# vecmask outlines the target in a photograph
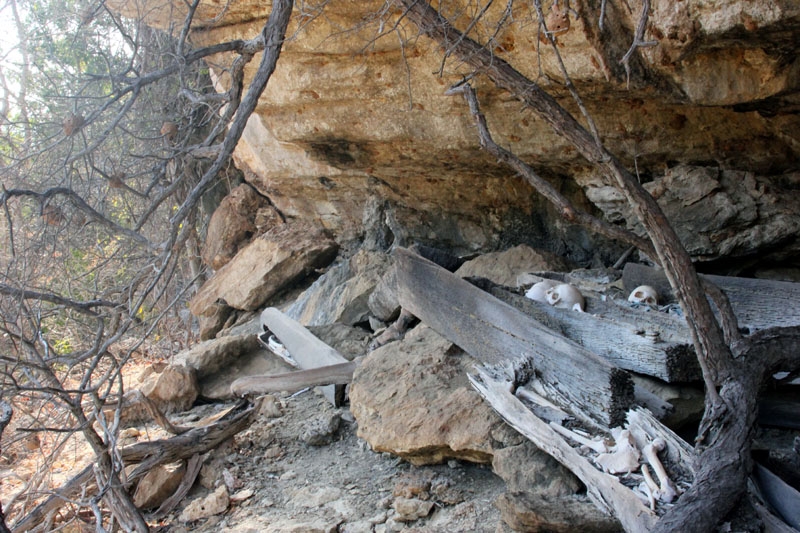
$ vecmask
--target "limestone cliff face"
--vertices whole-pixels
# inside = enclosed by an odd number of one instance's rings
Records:
[[[318,9],[295,10],[293,26],[276,71],[234,157],[250,183],[287,219],[315,220],[343,243],[363,236],[365,225],[384,224],[397,241],[428,241],[465,251],[525,241],[586,260],[593,241],[557,220],[529,186],[481,151],[463,99],[445,95],[446,89],[470,71],[455,59],[443,60],[442,50],[405,21],[396,24],[401,11],[378,0],[330,0]],[[558,49],[608,147],[646,180],[693,188],[692,180],[674,178],[674,168],[711,168],[697,175],[728,172],[724,188],[728,199],[750,194],[732,189],[760,186],[768,193],[776,227],[760,232],[760,211],[755,207],[735,220],[748,239],[716,227],[695,247],[704,259],[776,248],[797,250],[798,210],[784,202],[799,185],[795,175],[800,147],[800,4],[795,0],[693,0],[654,2],[644,36],[649,45],[632,54],[629,77],[620,61],[631,44],[642,6],[639,2],[609,0],[601,29],[598,25],[600,1],[571,0],[568,29],[558,35]],[[522,156],[583,206],[590,206],[588,197],[613,216],[625,211],[607,197],[606,180],[531,111],[478,75],[474,81],[496,141]],[[495,2],[470,33],[483,43],[493,35],[494,52],[550,91],[571,111],[578,111],[565,89],[553,51],[541,41],[533,2],[514,2],[512,13],[503,13],[506,2]],[[193,41],[199,45],[256,36],[270,10],[269,2],[204,0],[196,18]],[[180,17],[183,8],[163,0],[116,0],[118,10],[146,13],[152,23],[163,26]],[[478,10],[475,3],[460,0],[436,3],[464,29]],[[222,88],[226,83],[223,58],[213,72]],[[669,213],[680,226],[683,209],[670,207]],[[545,16],[554,16],[553,1],[544,0]],[[662,198],[687,198],[698,193],[676,193]]]

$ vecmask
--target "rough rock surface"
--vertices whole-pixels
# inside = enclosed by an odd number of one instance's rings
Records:
[[[402,341],[390,343],[372,352],[364,359],[354,375],[350,390],[351,409],[359,425],[358,435],[365,440],[377,451],[386,451],[404,458],[415,465],[439,463],[450,458],[463,459],[475,462],[490,462],[496,444],[492,438],[492,431],[503,423],[470,386],[465,375],[472,362],[471,358],[453,347],[451,343],[426,326],[419,326],[408,333]]]
[[[800,225],[800,200],[794,192],[800,187],[800,171],[769,177],[748,172],[705,166],[701,167],[684,165],[669,169],[644,186],[659,203],[667,216],[674,223],[679,236],[689,252],[699,260],[749,255],[756,249],[777,249],[771,253],[777,259],[788,259],[794,252],[797,239],[797,229]],[[632,209],[621,194],[612,187],[595,182],[588,192],[588,197],[603,210],[611,221],[634,220]],[[641,225],[628,223],[634,229],[642,233]]]
[[[158,371],[152,371],[143,381],[139,389],[146,397],[153,401],[162,413],[166,414],[188,410],[192,406],[198,395],[199,391],[197,377],[193,368],[182,365],[169,365]]]
[[[518,276],[529,272],[544,271],[560,271],[569,270],[570,266],[564,259],[552,253],[541,250],[536,250],[526,245],[520,245],[501,252],[483,254],[463,264],[455,273],[462,277],[484,277],[497,284],[512,287],[518,287]]]
[[[221,485],[213,492],[204,497],[193,500],[186,506],[180,516],[181,522],[191,522],[223,513],[228,508],[230,501],[228,491],[225,485]]]
[[[179,360],[196,371],[198,379],[202,380],[217,373],[228,366],[240,356],[258,349],[259,345],[257,338],[253,335],[239,335],[227,336],[202,342],[179,355]]]
[[[203,261],[216,271],[226,264],[234,257],[241,246],[248,243],[253,236],[261,231],[256,226],[256,215],[263,209],[268,211],[269,205],[266,199],[258,194],[256,190],[247,184],[242,184],[233,189],[221,202],[210,218],[207,231],[205,243],[202,253]]]
[[[175,492],[185,472],[185,464],[182,462],[168,465],[159,465],[148,472],[138,483],[133,498],[135,506],[142,510],[156,508]]]
[[[324,231],[305,223],[294,223],[279,226],[258,237],[245,247],[227,264],[205,283],[188,305],[195,316],[208,316],[216,311],[215,304],[222,299],[227,306],[237,309],[252,311],[257,309],[278,292],[318,268],[326,266],[336,255],[338,246]]]
[[[518,177],[481,150],[463,99],[444,93],[468,71],[460,60],[442,61],[442,51],[404,20],[397,33],[381,31],[392,26],[401,10],[390,10],[389,21],[373,15],[383,8],[383,0],[359,2],[327,2],[322,13],[302,13],[299,6],[278,66],[234,155],[250,183],[286,217],[319,222],[343,242],[363,236],[365,214],[370,203],[386,203],[386,223],[398,245],[414,239],[469,251],[493,248],[505,242],[539,245],[579,260],[591,259],[592,240],[564,223]],[[640,14],[639,5],[610,2],[600,31],[597,3],[573,2],[567,30],[558,35],[558,49],[603,139],[612,152],[646,181],[662,175],[665,167],[702,162],[734,171],[761,174],[769,185],[779,185],[779,175],[795,168],[800,149],[800,115],[796,114],[800,91],[800,5],[794,0],[774,0],[770,2],[688,0],[653,4],[643,39],[656,45],[635,49],[628,74],[620,61],[630,47]],[[582,206],[589,206],[583,193],[606,181],[538,116],[478,75],[474,81],[496,140],[536,165],[537,169]],[[525,3],[514,3],[512,16],[504,16],[505,3],[492,4],[470,34],[481,42],[492,34],[494,53],[543,86],[576,113],[565,91],[554,52],[540,43],[535,12]],[[194,42],[199,45],[258,35],[270,10],[267,4],[244,0],[222,7],[217,2],[201,1],[195,19]],[[113,0],[108,6],[133,14],[145,13],[151,23],[165,27],[179,22],[187,7],[168,0]],[[477,10],[466,0],[442,3],[448,14],[460,13],[455,25],[466,29]],[[764,242],[744,239],[737,243],[740,253],[754,253]],[[215,72],[221,90],[228,84],[222,57]],[[703,246],[697,250],[707,259],[725,251]],[[503,17],[506,23],[494,33],[494,24]],[[257,58],[247,67],[249,76],[258,63]],[[545,17],[554,3],[544,2]],[[577,176],[581,187],[569,184]]]
[[[391,261],[385,253],[360,250],[350,258],[332,267],[303,293],[295,301],[285,312],[288,316],[306,326],[313,326],[337,323],[352,325],[365,321],[369,314],[368,299]]]

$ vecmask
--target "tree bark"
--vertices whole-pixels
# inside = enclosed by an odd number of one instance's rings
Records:
[[[601,143],[550,95],[484,46],[465,36],[425,0],[394,0],[403,10],[402,16],[416,25],[422,33],[438,43],[444,50],[488,77],[499,87],[508,91],[525,105],[533,110],[560,135],[572,143],[585,158],[605,171],[623,193],[645,228],[656,252],[656,259],[662,266],[677,298],[683,308],[706,386],[706,410],[698,437],[699,468],[694,484],[656,524],[654,531],[706,532],[732,508],[745,489],[745,480],[750,470],[750,439],[756,417],[756,397],[763,373],[744,361],[753,344],[737,338],[735,320],[724,301],[717,304],[728,338],[724,334],[713,313],[690,257],[660,207],[635,178]],[[738,344],[736,352],[745,358],[734,359],[727,341]],[[720,293],[712,291],[712,297]]]

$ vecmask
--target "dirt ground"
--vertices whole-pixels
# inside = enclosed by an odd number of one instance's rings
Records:
[[[317,391],[309,390],[298,394],[266,397],[255,423],[209,454],[193,488],[176,509],[162,520],[149,522],[155,532],[200,533],[226,531],[246,533],[333,532],[355,533],[404,531],[431,532],[486,532],[507,531],[493,502],[504,490],[504,482],[492,473],[489,465],[478,465],[453,461],[442,465],[415,467],[391,454],[374,452],[356,434],[357,426],[347,407],[334,408]],[[49,442],[27,447],[24,440],[17,441],[5,452],[0,470],[0,492],[5,510],[10,498],[33,479],[44,477],[56,488],[82,467],[80,458],[90,455],[76,440],[64,445],[64,450],[55,462],[48,462],[52,449]],[[182,513],[195,499],[199,503],[215,490],[222,490],[231,497],[225,511],[188,522]],[[148,425],[124,433],[123,446],[142,440],[167,437],[158,426]],[[225,406],[208,404],[171,418],[174,423],[190,425]],[[63,531],[95,531],[91,513],[82,514],[63,527]]]
[[[219,531],[252,532],[357,532],[388,531],[451,532],[457,531],[494,532],[499,526],[499,513],[491,502],[504,491],[504,483],[485,466],[452,461],[445,465],[414,467],[390,454],[373,452],[366,443],[356,437],[356,424],[347,408],[334,408],[316,391],[266,402],[258,419],[250,428],[237,435],[230,445],[215,452],[187,500],[208,493],[210,485],[233,481],[230,493],[253,494],[240,502],[233,503],[225,513],[188,524],[181,523],[179,509],[163,521],[165,531],[202,533]],[[403,522],[404,515],[393,508],[405,504],[431,510],[424,518]]]

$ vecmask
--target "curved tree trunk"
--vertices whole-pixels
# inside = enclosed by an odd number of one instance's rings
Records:
[[[670,283],[685,312],[706,386],[706,408],[696,449],[700,466],[693,485],[659,521],[654,531],[707,532],[730,511],[744,492],[751,466],[750,443],[755,422],[757,393],[764,374],[764,365],[747,357],[753,345],[745,339],[736,347],[739,358],[734,359],[721,328],[715,317],[689,255],[657,203],[632,174],[585,128],[549,94],[482,45],[465,36],[427,2],[418,0],[393,0],[404,9],[403,16],[417,25],[421,32],[440,44],[443,49],[488,77],[498,86],[508,91],[525,105],[533,110],[559,134],[571,142],[586,159],[605,171],[624,194],[644,226]],[[735,319],[724,300],[717,304],[730,337],[735,337]],[[714,300],[719,302],[719,291],[713,291]]]

